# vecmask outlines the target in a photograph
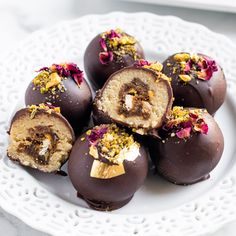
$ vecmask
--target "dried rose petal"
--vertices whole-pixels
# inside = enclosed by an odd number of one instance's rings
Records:
[[[192,62],[193,61],[189,60],[188,61],[185,65],[184,72],[186,72],[186,73],[190,71],[192,67]]]
[[[106,52],[100,52],[99,55],[99,59],[102,65],[103,64],[107,64],[113,60],[113,53],[110,51]]]
[[[101,47],[104,51],[107,51],[107,47],[106,42],[104,38],[100,38],[99,42]]]
[[[206,59],[207,64],[207,68],[205,69],[206,75],[205,80],[209,80],[212,76],[214,71],[215,72],[218,71],[218,68],[214,60],[208,60]]]
[[[189,128],[190,127],[191,129],[192,125],[192,122],[190,121],[186,121],[188,122],[184,122],[180,123],[180,127],[185,128]]]
[[[205,123],[201,125],[201,133],[203,134],[207,134],[208,132],[208,125]]]
[[[53,71],[56,71],[59,76],[63,77],[67,77],[68,75],[68,74],[65,70],[63,66],[58,64],[54,64],[49,68]]]
[[[103,128],[96,129],[96,128],[91,130],[91,134],[88,137],[88,139],[90,143],[90,145],[96,145],[98,140],[102,138],[105,133],[107,132],[108,128],[106,127],[101,127]]]
[[[72,77],[77,84],[80,85],[83,81],[83,72],[79,74],[76,74],[72,75]]]
[[[48,71],[49,71],[49,67],[44,67],[42,68],[35,72]]]
[[[116,37],[120,38],[121,36],[122,35],[118,33],[114,30],[111,30],[109,34],[108,35],[108,36],[109,39],[118,38]]]
[[[189,116],[193,119],[197,119],[198,117],[198,115],[193,113],[189,113]]]
[[[191,128],[192,127],[187,127],[189,128],[185,128],[181,130],[176,133],[177,137],[181,139],[188,138],[190,136]]]
[[[192,57],[185,65],[184,72],[191,75],[197,75],[198,79],[205,80],[210,80],[214,72],[218,70],[218,68],[215,61],[205,57],[201,57],[202,58],[198,60],[200,61],[194,61]]]
[[[138,66],[142,67],[143,66],[148,65],[148,66],[152,64],[147,61],[143,59],[141,59],[136,61],[135,60],[134,66]]]

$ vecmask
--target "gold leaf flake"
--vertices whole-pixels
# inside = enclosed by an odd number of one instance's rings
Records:
[[[108,179],[119,176],[125,174],[125,170],[123,164],[124,163],[121,163],[117,165],[109,165],[98,160],[94,160],[92,166],[90,174],[90,178],[91,177],[102,179]]]
[[[98,151],[96,147],[94,146],[90,146],[89,150],[89,154],[96,159],[98,159],[99,155],[98,157]]]

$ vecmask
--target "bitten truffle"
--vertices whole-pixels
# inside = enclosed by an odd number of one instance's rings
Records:
[[[119,128],[114,124],[108,124],[104,125],[96,126],[79,137],[73,147],[68,164],[68,171],[71,181],[78,193],[78,196],[86,201],[91,208],[103,211],[109,211],[117,209],[128,203],[130,201],[134,194],[143,183],[146,177],[148,169],[148,163],[147,154],[143,146],[134,139],[134,137],[123,129]]]
[[[214,119],[206,110],[193,108],[174,107],[167,121],[159,131],[160,138],[151,138],[149,144],[151,157],[160,175],[162,175],[167,180],[176,184],[185,185],[192,184],[209,178],[209,174],[219,162],[223,152],[224,146],[224,141],[222,133],[219,127]]]
[[[97,92],[94,102],[93,111],[93,117],[95,124],[108,123],[116,123],[132,129],[133,131],[142,135],[149,133],[161,126],[172,106],[172,90],[169,82],[169,78],[160,72],[162,68],[162,64],[158,63],[151,63],[141,60],[136,62],[133,66],[122,69],[111,75],[109,79],[101,90]]]
[[[182,52],[170,56],[167,60],[163,62],[163,73],[172,79],[171,84],[173,89],[174,101],[174,105],[186,107],[206,108],[209,113],[214,114],[220,107],[223,103],[225,99],[226,91],[226,82],[224,74],[222,69],[219,64],[217,64],[215,60],[205,55],[201,54],[193,54]]]
[[[138,59],[144,58],[143,49],[139,43],[134,37],[129,35],[121,29],[114,30],[110,30],[102,33],[96,36],[88,45],[84,55],[84,65],[85,71],[87,75],[95,90],[101,88],[107,80],[111,74],[123,68],[131,65]]]
[[[87,83],[84,78],[83,72],[80,70],[76,64],[71,63],[69,64],[54,64],[50,67],[45,67],[39,70],[39,74],[31,82],[28,87],[25,94],[25,101],[26,105],[30,105],[43,103],[48,102],[55,106],[60,107],[61,113],[69,122],[76,132],[80,131],[88,121],[91,112],[92,98],[92,94],[88,84]]]
[[[68,158],[70,152],[74,141],[74,133],[72,128],[68,122],[60,113],[60,109],[57,107],[53,107],[48,104],[41,104],[38,106],[33,105],[29,107],[19,110],[14,116],[12,120],[9,133],[10,137],[10,143],[7,152],[8,157],[12,160],[18,162],[22,165],[34,168],[44,172],[55,172],[60,171],[60,167],[65,163]]]

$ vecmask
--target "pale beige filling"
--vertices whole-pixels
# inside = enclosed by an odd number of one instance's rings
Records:
[[[166,82],[158,80],[157,81],[153,74],[143,70],[125,70],[113,76],[103,91],[102,98],[98,102],[98,108],[104,112],[109,114],[111,118],[121,122],[124,122],[135,128],[141,128],[139,127],[148,128],[154,128],[160,125],[162,121],[162,118],[168,106],[169,101],[169,97],[168,90]],[[147,119],[145,119],[141,116],[136,116],[126,117],[122,114],[118,114],[117,109],[120,100],[119,96],[119,92],[124,83],[129,83],[135,78],[139,78],[143,82],[149,86],[152,96],[150,96],[151,103],[143,102],[143,109],[149,112],[151,116]],[[128,109],[132,109],[132,97],[128,95],[126,98],[125,103]]]
[[[8,154],[11,159],[20,161],[21,164],[35,168],[45,172],[51,172],[59,170],[61,166],[61,163],[65,162],[68,158],[68,154],[72,147],[72,135],[70,130],[63,121],[56,117],[50,116],[50,120],[46,114],[41,114],[39,119],[38,115],[34,119],[30,119],[29,115],[24,115],[20,117],[13,124],[11,128],[10,135],[10,143],[8,149]],[[50,126],[53,131],[58,137],[58,139],[55,151],[52,154],[49,159],[49,163],[45,165],[37,163],[33,157],[23,152],[19,152],[18,149],[20,143],[27,144],[26,138],[31,136],[28,131],[29,129],[39,125],[42,126]],[[46,152],[49,145],[49,140],[43,141],[43,147],[41,151],[40,149],[40,154],[44,154]]]

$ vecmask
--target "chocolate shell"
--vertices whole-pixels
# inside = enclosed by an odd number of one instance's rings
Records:
[[[80,81],[76,80],[77,74],[70,73],[66,74],[61,74],[60,70],[56,70],[56,72],[47,67],[40,70],[38,77],[42,73],[46,72],[50,70],[49,74],[56,73],[62,78],[59,84],[55,86],[50,87],[47,92],[42,90],[43,87],[39,85],[35,85],[34,80],[30,82],[25,94],[25,104],[27,105],[38,104],[42,103],[49,102],[54,106],[60,107],[62,115],[67,119],[77,134],[85,126],[89,119],[91,113],[92,103],[92,95],[91,90],[87,82],[83,77],[82,71],[80,71]],[[75,65],[73,64],[64,64],[67,65]],[[55,66],[60,66],[59,64]],[[76,65],[74,66],[78,69]]]
[[[159,174],[169,181],[175,184],[184,185],[194,184],[195,183],[209,178],[209,174],[217,165],[222,155],[224,147],[224,139],[221,130],[212,116],[205,112],[202,117],[207,125],[208,129],[207,133],[191,132],[189,137],[179,137],[172,131],[166,131],[164,126],[159,132],[160,138],[150,138],[149,147],[151,158]],[[184,134],[183,129],[180,135]]]
[[[94,89],[96,90],[102,87],[109,77],[113,73],[123,68],[131,65],[138,59],[144,58],[143,50],[141,46],[137,40],[133,37],[122,31],[118,29],[117,30],[113,30],[97,35],[89,44],[86,49],[84,56],[84,66],[86,74]],[[111,46],[113,42],[114,42],[116,46]]]
[[[11,122],[9,133],[10,137],[10,141],[7,152],[8,157],[12,160],[18,162],[22,165],[30,167],[45,172],[55,172],[60,171],[61,166],[67,161],[74,141],[74,131],[66,119],[54,108],[48,108],[45,104],[41,104],[38,106],[33,106],[19,110],[14,116]]]
[[[96,210],[109,211],[117,209],[128,203],[130,201],[134,194],[143,183],[146,177],[148,169],[148,163],[147,154],[143,146],[134,140],[133,136],[127,133],[113,124],[111,125],[104,125],[96,126],[79,137],[73,147],[68,164],[68,173],[73,185],[78,192],[78,196],[86,201],[90,207]]]
[[[134,65],[120,70],[110,76],[110,77],[101,90],[96,93],[93,105],[93,119],[95,124],[108,123],[116,123],[122,126],[130,128],[135,132],[141,134],[146,134],[151,132],[161,126],[172,105],[172,90],[168,78],[159,71],[155,71],[149,68]]]
[[[163,73],[172,79],[171,84],[173,90],[174,98],[174,106],[192,107],[201,108],[206,108],[210,114],[214,114],[220,107],[223,103],[225,99],[226,91],[226,82],[223,70],[214,60],[207,56],[202,54],[192,54],[183,52],[181,53],[177,53],[171,56],[163,62]],[[199,65],[198,59],[200,58],[201,63]]]

